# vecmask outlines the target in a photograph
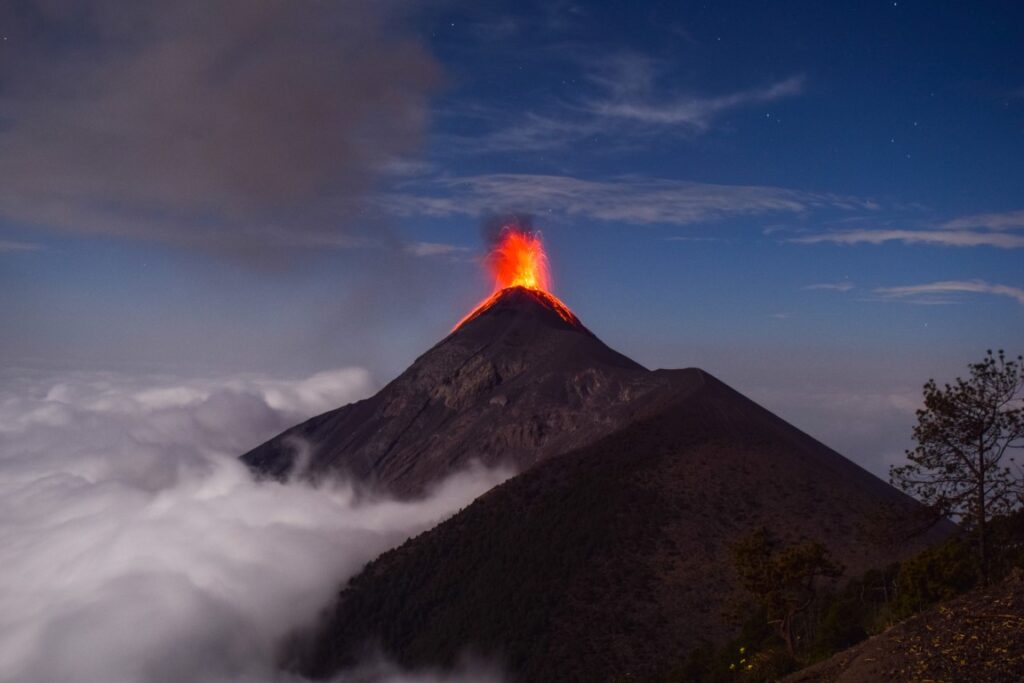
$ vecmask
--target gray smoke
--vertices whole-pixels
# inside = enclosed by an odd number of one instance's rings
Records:
[[[533,215],[528,213],[499,213],[485,215],[481,221],[480,229],[482,239],[488,250],[494,247],[500,240],[505,230],[512,229],[529,234],[540,232],[535,228]]]
[[[134,0],[21,0],[0,4],[0,171],[0,215],[24,225],[153,240],[245,255],[259,255],[287,246],[354,246],[377,239],[362,202],[388,165],[416,151],[427,122],[429,96],[439,82],[439,66],[403,25],[404,4],[382,0],[315,1],[311,0]]]
[[[300,484],[256,483],[235,456],[288,424],[367,394],[371,389],[365,371],[344,368],[297,381],[249,377],[190,380],[168,377],[134,377],[109,373],[75,373],[58,377],[24,371],[0,371],[0,681],[106,683],[295,681],[273,667],[279,643],[292,630],[310,622],[343,582],[377,554],[443,519],[507,476],[505,472],[473,470],[450,477],[422,500],[406,502],[358,497],[343,483],[316,488]],[[473,665],[453,674],[403,672],[384,662],[363,666],[359,681],[497,680],[497,675]]]

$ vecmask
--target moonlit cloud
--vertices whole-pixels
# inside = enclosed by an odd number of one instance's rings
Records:
[[[704,242],[717,242],[722,240],[720,238],[705,236],[672,236],[666,238],[666,241],[673,242],[699,243]]]
[[[506,123],[503,119],[494,125],[493,129],[479,136],[467,136],[460,134],[441,135],[441,139],[447,141],[446,149],[470,155],[493,153],[514,153],[535,152],[563,148],[576,142],[600,135],[606,135],[609,131],[607,123],[597,119],[563,118],[560,114],[550,113],[524,112],[516,115],[513,120]],[[502,119],[502,115],[486,117]]]
[[[1024,248],[1024,235],[1016,235],[999,232],[984,232],[961,230],[916,230],[860,229],[862,230],[841,231],[807,235],[791,238],[788,242],[805,244],[828,243],[844,245],[867,244],[883,244],[889,242],[901,242],[905,244],[925,244],[954,247],[965,247],[988,246],[1004,249]]]
[[[465,107],[451,114],[484,124],[485,131],[476,135],[448,134],[446,148],[468,154],[537,152],[567,147],[578,142],[600,138],[606,146],[627,149],[637,141],[649,142],[651,137],[668,135],[687,137],[708,133],[721,118],[733,111],[797,96],[803,92],[806,78],[799,75],[722,93],[685,91],[673,85],[675,79],[664,63],[635,52],[571,61],[582,62],[580,81],[590,86],[587,94],[547,102],[545,106],[509,115],[505,108]]]
[[[808,244],[829,243],[845,245],[864,244],[882,244],[890,242],[899,242],[905,244],[922,244],[953,247],[967,247],[988,246],[1003,249],[1024,248],[1024,235],[1012,234],[1012,231],[1024,228],[1024,210],[999,213],[991,213],[963,216],[921,229],[908,229],[870,228],[836,231],[793,237],[788,242]]]
[[[36,251],[42,249],[41,245],[32,243],[12,241],[0,241],[0,253],[7,252],[19,252]]]
[[[1024,289],[1000,284],[992,284],[979,280],[970,281],[945,281],[905,286],[876,288],[874,292],[884,298],[905,300],[917,303],[928,303],[945,302],[944,295],[968,293],[973,294],[988,294],[1013,298],[1019,304],[1024,305]]]
[[[328,605],[342,582],[380,552],[437,523],[507,476],[508,472],[472,470],[452,476],[421,500],[402,502],[356,495],[343,481],[317,488],[298,483],[255,482],[236,455],[297,420],[365,395],[370,390],[364,371],[346,368],[296,380],[251,377],[188,379],[80,372],[57,376],[7,369],[0,384],[0,680],[39,683],[62,680],[90,683],[228,682],[297,683],[296,677],[276,672],[275,660],[281,640]],[[366,662],[355,681],[498,681],[493,671],[471,666],[451,674],[404,672],[384,662]]]
[[[419,257],[450,256],[464,254],[474,251],[467,247],[444,243],[426,242],[412,242],[405,245],[405,250],[412,255]]]
[[[842,281],[835,283],[819,283],[806,286],[804,289],[809,290],[828,290],[845,292],[854,289],[855,285],[851,282],[847,281]]]
[[[716,96],[693,95],[657,102],[644,98],[625,98],[593,102],[590,106],[594,113],[601,116],[660,126],[681,126],[697,131],[708,130],[715,118],[731,110],[774,101],[801,94],[805,79],[801,76],[793,76],[762,87],[752,88]]]
[[[941,227],[948,230],[960,230],[968,228],[985,228],[998,231],[1024,229],[1024,209],[1010,212],[979,214],[957,218],[943,223]]]
[[[855,382],[840,383],[818,382],[807,384],[796,383],[791,385],[753,386],[749,388],[749,396],[817,438],[823,438],[826,443],[883,479],[887,477],[889,466],[903,461],[905,448],[911,445],[911,434],[915,413],[922,403],[920,387],[915,383],[898,384],[891,378],[876,378],[871,387],[857,386]]]
[[[402,216],[421,216],[444,217],[458,215],[475,217],[494,211],[523,211],[541,214],[552,212],[591,219],[638,224],[686,225],[699,222],[776,213],[801,214],[814,209],[873,210],[873,203],[855,198],[825,193],[814,193],[767,186],[724,185],[639,177],[624,177],[605,180],[591,180],[566,176],[527,174],[491,174],[485,175],[437,178],[407,183],[401,192],[379,197],[381,209]]]

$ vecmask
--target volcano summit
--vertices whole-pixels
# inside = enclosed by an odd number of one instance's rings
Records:
[[[514,286],[502,289],[482,304],[447,337],[414,362],[412,366],[373,397],[310,419],[247,453],[243,459],[259,473],[281,478],[294,474],[316,478],[337,472],[403,496],[418,493],[431,483],[475,461],[488,465],[508,464],[520,472],[549,457],[586,444],[651,411],[672,385],[667,374],[649,371],[603,344],[565,306],[543,291]]]
[[[569,308],[550,292],[547,262],[538,237],[507,229],[487,260],[495,279],[495,291],[459,323],[451,334],[415,361],[412,366],[373,397],[312,418],[243,455],[243,460],[259,474],[280,478],[297,475],[317,479],[330,474],[340,474],[399,495],[413,495],[447,474],[476,462],[488,465],[508,465],[520,472],[549,457],[589,443],[653,411],[671,394],[674,381],[666,372],[652,372],[606,346],[582,324]]]

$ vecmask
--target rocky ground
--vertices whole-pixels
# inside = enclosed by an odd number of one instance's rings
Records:
[[[1021,683],[1024,679],[1024,572],[1018,570],[1005,581],[986,589],[980,589],[938,606],[827,660],[785,678],[783,683],[876,683],[882,681],[897,683]]]

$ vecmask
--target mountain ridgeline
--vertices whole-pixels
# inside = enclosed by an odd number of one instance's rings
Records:
[[[699,369],[649,371],[603,344],[575,319],[566,320],[544,297],[515,287],[436,345],[376,396],[311,419],[242,456],[262,475],[322,477],[335,472],[408,497],[471,462],[511,465],[521,472],[442,524],[378,558],[347,584],[313,630],[297,639],[287,653],[288,667],[322,679],[381,651],[406,667],[451,666],[467,652],[498,661],[515,681],[647,680],[665,676],[698,645],[722,643],[734,633],[727,605],[738,589],[729,557],[730,544],[761,526],[786,540],[814,539],[826,545],[851,576],[907,555],[944,532],[895,547],[873,529],[879,515],[912,517],[920,509],[914,501]],[[309,448],[309,462],[298,463],[296,442]]]
[[[418,359],[407,370],[372,397],[313,418],[281,434],[241,457],[257,473],[276,478],[299,476],[315,479],[338,474],[403,497],[418,494],[432,483],[476,461],[485,465],[508,465],[521,472],[543,460],[591,442],[654,410],[671,388],[669,377],[650,371],[606,346],[576,320],[566,321],[544,294],[517,286],[506,290],[482,313],[472,318]]]

